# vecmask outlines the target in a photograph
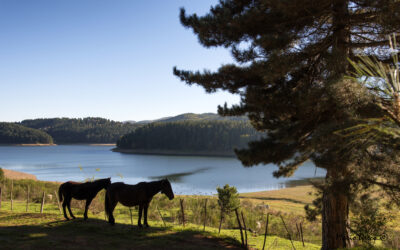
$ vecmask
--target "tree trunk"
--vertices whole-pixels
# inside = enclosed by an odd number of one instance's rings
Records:
[[[349,199],[347,193],[349,189],[349,184],[345,181],[347,173],[347,167],[338,165],[336,166],[331,166],[327,169],[326,180],[329,186],[324,190],[322,200],[322,250],[352,247],[351,246],[349,227]],[[345,75],[349,66],[347,59],[350,53],[350,49],[348,44],[350,40],[350,30],[348,26],[349,22],[349,0],[338,0],[332,2],[332,10],[333,16],[332,21],[333,37],[332,54],[334,58],[333,65],[333,72],[335,72],[335,78],[338,80]]]
[[[336,182],[338,179],[337,172],[328,169],[327,175],[327,179],[331,178],[333,182],[328,189],[323,192],[322,203],[322,250],[352,247],[352,243],[350,239],[349,220],[349,199],[345,192],[348,190],[348,185],[340,181]]]

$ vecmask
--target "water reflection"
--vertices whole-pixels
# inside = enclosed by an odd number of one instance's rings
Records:
[[[205,167],[207,168],[202,168],[191,171],[186,172],[174,173],[165,175],[155,176],[150,176],[149,179],[154,180],[168,179],[170,181],[176,183],[182,183],[183,181],[183,177],[189,176],[195,174],[204,172],[210,169],[210,167]]]

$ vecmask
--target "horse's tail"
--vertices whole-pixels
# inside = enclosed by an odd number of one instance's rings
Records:
[[[62,192],[63,184],[62,186],[61,184],[58,191],[59,200],[61,203],[63,199]]]
[[[109,188],[106,189],[105,200],[105,212],[107,216],[108,218],[110,214],[110,192]]]

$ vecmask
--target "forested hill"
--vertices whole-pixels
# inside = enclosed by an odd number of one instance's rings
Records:
[[[251,140],[261,137],[261,134],[254,130],[248,121],[229,121],[223,120],[203,121],[205,120],[195,121],[166,122],[159,122],[148,124],[136,129],[135,131],[122,137],[118,141],[116,151],[124,152],[141,153],[172,154],[205,155],[234,155],[234,149],[247,147],[247,143]]]
[[[138,125],[134,124],[118,122],[102,118],[92,118],[91,117],[82,119],[60,118],[43,119],[23,120],[20,124],[28,127],[38,129],[47,133],[53,137],[55,143],[59,144],[66,143],[114,143],[123,135],[132,132]]]
[[[17,124],[11,123],[0,122],[0,144],[52,144],[53,140],[50,135],[40,130],[26,127]]]
[[[201,114],[189,113],[186,113],[170,117],[166,117],[155,120],[147,120],[135,122],[133,121],[128,121],[129,123],[138,124],[145,124],[157,122],[168,122],[187,121],[211,121],[215,120],[234,121],[248,121],[248,119],[246,116],[236,117],[224,117],[214,113],[205,113]]]

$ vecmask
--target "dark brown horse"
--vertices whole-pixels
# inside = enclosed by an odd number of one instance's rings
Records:
[[[111,183],[111,178],[107,178],[103,179],[96,180],[92,182],[87,182],[83,183],[70,181],[64,183],[60,185],[59,190],[59,200],[64,202],[62,203],[63,208],[64,216],[68,221],[69,219],[66,212],[66,207],[67,205],[71,218],[76,219],[72,212],[70,206],[72,198],[79,200],[86,200],[85,210],[84,215],[84,219],[86,220],[88,219],[87,214],[90,204],[100,190],[104,188],[105,190]]]
[[[144,224],[147,228],[149,226],[147,222],[147,213],[149,205],[154,195],[161,191],[163,193],[171,200],[174,198],[174,194],[172,190],[170,182],[166,179],[160,181],[146,182],[141,182],[135,185],[129,185],[122,182],[113,183],[107,188],[105,200],[105,209],[109,219],[109,223],[114,224],[115,220],[113,216],[113,211],[118,202],[119,202],[125,206],[131,207],[134,206],[139,205],[139,211],[138,226],[142,228],[141,219],[143,209],[144,211]]]

